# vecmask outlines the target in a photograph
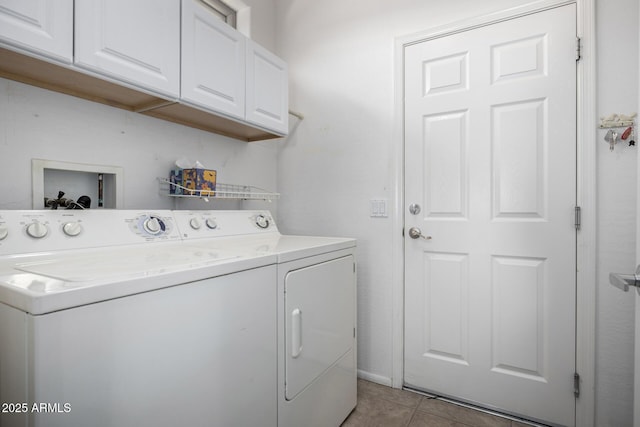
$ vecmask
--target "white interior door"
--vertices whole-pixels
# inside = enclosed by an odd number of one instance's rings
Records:
[[[575,425],[575,400],[573,385],[575,354],[576,234],[574,219],[576,196],[576,6],[569,5],[410,45],[405,50],[405,360],[405,385],[530,418],[562,425]]]

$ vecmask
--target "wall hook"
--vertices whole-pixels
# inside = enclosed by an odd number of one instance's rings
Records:
[[[610,151],[613,151],[615,146],[618,141],[618,136],[620,136],[620,140],[626,141],[629,137],[628,146],[635,146],[635,119],[638,115],[635,112],[629,115],[615,113],[605,117],[600,118],[601,122],[600,127],[602,129],[608,129],[607,133],[605,134],[604,139],[610,146]],[[621,129],[626,128],[620,135],[615,129]]]
[[[608,116],[599,118],[601,121],[600,128],[620,128],[625,127],[634,126],[637,113],[634,112],[630,115],[618,114],[612,114]]]

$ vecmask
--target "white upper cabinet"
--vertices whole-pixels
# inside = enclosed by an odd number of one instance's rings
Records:
[[[11,46],[67,63],[72,62],[73,48],[73,0],[0,0],[0,42]]]
[[[285,62],[229,26],[202,0],[184,0],[182,4],[182,101],[221,113],[229,117],[244,120],[248,123],[281,134],[288,133],[288,74]]]
[[[288,133],[288,66],[280,59],[227,24],[206,0],[0,0],[0,74],[15,80],[141,113],[245,141],[255,141],[280,137]]]
[[[251,40],[247,40],[246,97],[246,120],[251,123],[259,125],[285,135],[288,131],[288,73],[286,63],[275,55]]]
[[[133,85],[175,98],[179,97],[180,89],[180,0],[83,0],[75,2],[75,65]]]
[[[244,119],[245,111],[245,48],[246,40],[244,36],[221,20],[206,3],[200,0],[182,0],[182,100],[207,109],[212,109],[231,117]]]

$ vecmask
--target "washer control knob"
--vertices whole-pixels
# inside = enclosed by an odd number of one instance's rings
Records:
[[[78,222],[68,222],[63,225],[62,229],[65,235],[72,237],[73,237],[77,236],[81,234],[83,230],[82,224]]]
[[[160,234],[162,231],[162,226],[161,222],[158,218],[154,217],[150,217],[145,220],[144,219],[143,226],[144,228],[149,234],[156,235]]]
[[[35,238],[41,238],[45,237],[48,233],[48,229],[46,225],[42,223],[36,221],[31,223],[26,227],[26,231],[29,236]]]
[[[190,225],[192,229],[197,230],[201,228],[201,224],[199,220],[199,219],[194,217],[190,219],[189,224]]]
[[[216,229],[218,226],[217,222],[212,218],[207,218],[205,222],[207,227],[212,230]]]
[[[269,227],[270,223],[268,218],[264,215],[261,214],[256,217],[256,225],[261,228],[265,229]]]
[[[0,240],[4,240],[8,235],[9,234],[8,227],[4,226],[0,226]]]

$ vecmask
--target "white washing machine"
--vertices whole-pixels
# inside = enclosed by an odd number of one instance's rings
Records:
[[[272,254],[193,245],[180,234],[172,212],[104,211],[0,211],[0,410],[1,427],[170,426],[277,426],[277,390],[277,257]],[[218,226],[232,234],[232,227],[220,221]]]
[[[192,244],[201,244],[192,239],[199,238],[204,248],[217,250],[224,249],[246,253],[277,256],[278,334],[278,427],[324,427],[339,426],[355,407],[357,398],[356,343],[356,264],[355,239],[281,235],[269,212],[192,211],[176,213],[176,219],[184,237],[189,238]],[[234,222],[247,225],[241,233],[230,233],[218,224]]]

